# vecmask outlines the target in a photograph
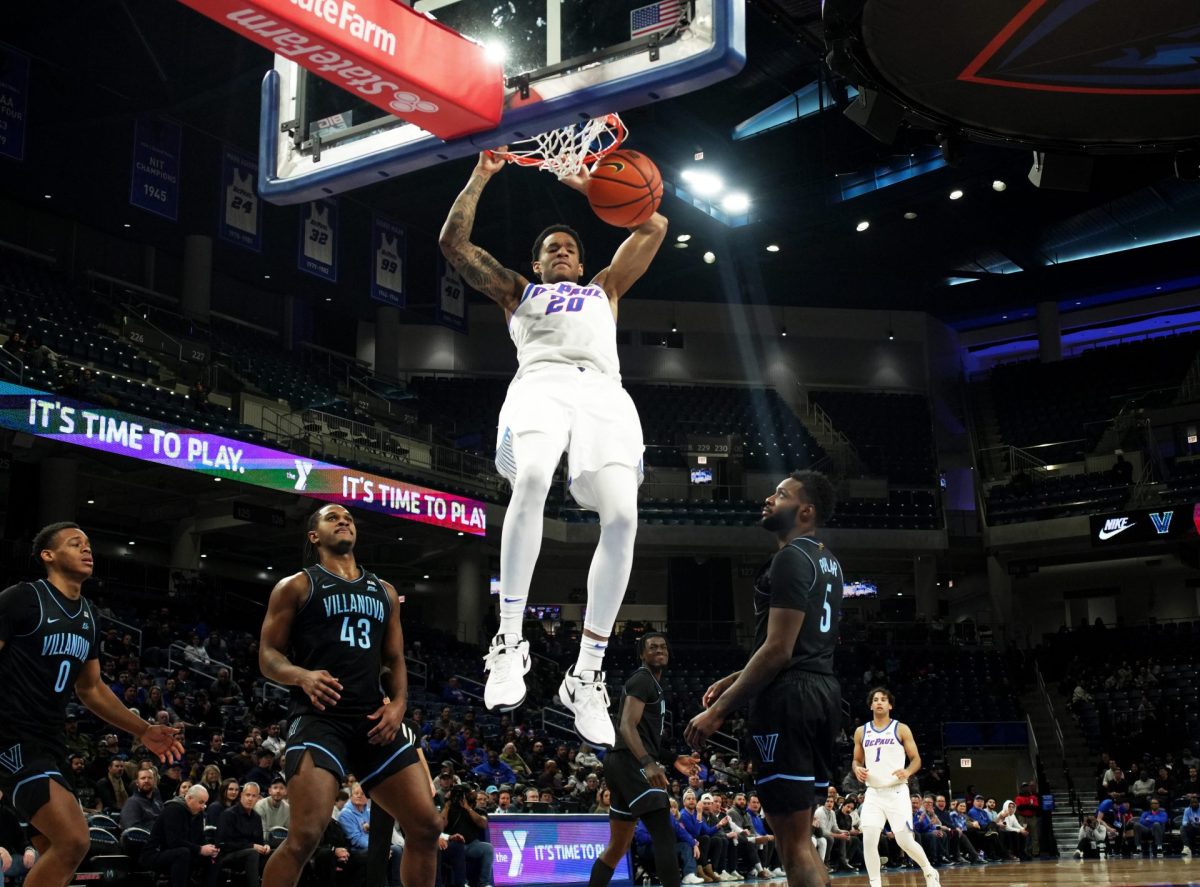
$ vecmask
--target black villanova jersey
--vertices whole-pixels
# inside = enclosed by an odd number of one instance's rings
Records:
[[[296,615],[291,631],[291,661],[299,667],[310,670],[326,670],[342,684],[339,703],[318,713],[300,688],[293,688],[292,716],[311,713],[342,717],[360,716],[374,712],[381,704],[384,694],[380,684],[382,649],[387,620],[391,617],[393,604],[382,582],[372,573],[360,568],[360,576],[354,581],[345,580],[318,565],[304,569],[310,581],[310,595]]]
[[[36,739],[55,744],[62,744],[67,704],[72,695],[75,682],[86,661],[98,658],[96,625],[90,606],[85,599],[71,600],[44,579],[19,583],[0,592],[0,686],[4,691],[4,712],[0,724],[0,736]]]
[[[627,697],[635,697],[646,703],[637,726],[638,735],[647,753],[657,760],[661,760],[661,749],[666,709],[665,694],[661,686],[650,671],[643,666],[634,672],[626,682],[623,689],[622,708]],[[628,750],[628,747],[618,731],[614,750]]]
[[[801,610],[805,612],[805,618],[794,647],[792,657],[784,670],[797,670],[829,675],[833,675],[833,656],[837,641],[843,590],[843,578],[840,563],[822,542],[810,536],[800,536],[782,548],[760,571],[755,581],[754,606],[756,616],[754,650],[758,650],[766,641],[770,608],[775,607]]]

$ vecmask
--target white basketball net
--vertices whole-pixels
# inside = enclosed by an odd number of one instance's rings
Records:
[[[627,131],[617,114],[610,115],[555,129],[515,143],[493,154],[509,162],[525,166],[532,166],[554,173],[559,180],[577,174],[585,167],[597,161],[618,147],[627,135]]]

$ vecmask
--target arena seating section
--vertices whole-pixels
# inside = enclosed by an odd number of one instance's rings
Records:
[[[927,397],[916,394],[884,393],[846,391],[813,391],[810,396],[829,416],[837,428],[848,437],[873,474],[886,477],[894,484],[932,485],[935,481],[936,470],[932,418]]]

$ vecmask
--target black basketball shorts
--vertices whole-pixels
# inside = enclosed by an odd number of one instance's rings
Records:
[[[604,776],[610,792],[610,819],[631,822],[654,810],[669,807],[669,797],[667,791],[651,786],[640,763],[628,750],[621,749],[609,752],[604,761]]]
[[[293,718],[288,730],[284,772],[285,778],[290,780],[297,770],[306,750],[311,754],[315,766],[333,773],[343,783],[348,773],[354,774],[365,791],[403,769],[419,762],[416,738],[406,724],[402,724],[392,742],[378,745],[368,742],[368,733],[379,723],[364,716],[350,717],[333,717],[318,713],[304,713]]]
[[[48,801],[50,795],[49,780],[58,781],[68,792],[72,791],[62,771],[67,752],[63,743],[53,743],[37,739],[0,736],[0,790],[26,821],[33,817]]]
[[[779,675],[751,704],[747,728],[752,738],[751,753],[756,763],[756,790],[767,812],[785,814],[813,808],[815,792],[823,793],[829,784],[835,766],[834,749],[841,718],[840,687],[835,676],[792,670]]]

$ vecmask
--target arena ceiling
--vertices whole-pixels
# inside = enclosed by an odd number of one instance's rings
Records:
[[[671,198],[664,206],[673,234],[692,234],[688,249],[666,247],[635,296],[710,301],[729,299],[719,265],[737,256],[737,299],[768,304],[926,310],[950,321],[1030,308],[1039,300],[1096,295],[1144,283],[1169,289],[1195,274],[1195,238],[1200,232],[1200,184],[1176,178],[1170,163],[1107,162],[1092,193],[1039,189],[1028,183],[1029,151],[970,145],[953,164],[847,200],[838,199],[839,187],[926,157],[926,136],[886,147],[833,109],[739,142],[730,138],[735,125],[816,81],[844,96],[844,86],[825,69],[818,0],[753,0],[748,3],[748,63],[742,73],[714,88],[626,113],[636,147],[656,159],[671,180],[700,152],[751,196],[755,222],[734,230]],[[169,115],[186,125],[185,154],[216,156],[222,141],[252,151],[257,141],[259,81],[271,62],[267,53],[180,5],[155,0],[46,1],[9,10],[4,39],[36,59],[28,160],[0,165],[0,190],[23,203],[50,209],[43,195],[53,192],[52,211],[76,217],[133,242],[148,242],[177,254],[182,234],[214,230],[215,201],[188,196],[216,184],[188,183],[179,224],[160,222],[128,208],[129,132],[133,118],[148,111]],[[510,168],[488,189],[480,209],[475,238],[511,265],[524,262],[530,237],[545,222],[565,219],[579,226],[593,255],[609,253],[620,236],[591,217],[581,200],[545,175]],[[381,212],[409,226],[411,273],[431,277],[436,233],[471,164],[460,160],[344,196],[351,216]],[[223,271],[272,288],[317,297],[322,286],[295,272],[295,208],[268,211],[268,248],[262,257],[243,255]],[[354,310],[367,317],[373,309],[364,296]],[[717,254],[716,266],[701,261],[706,249]],[[417,322],[427,313],[418,303],[409,314]],[[419,256],[428,255],[428,272],[417,268]]]

